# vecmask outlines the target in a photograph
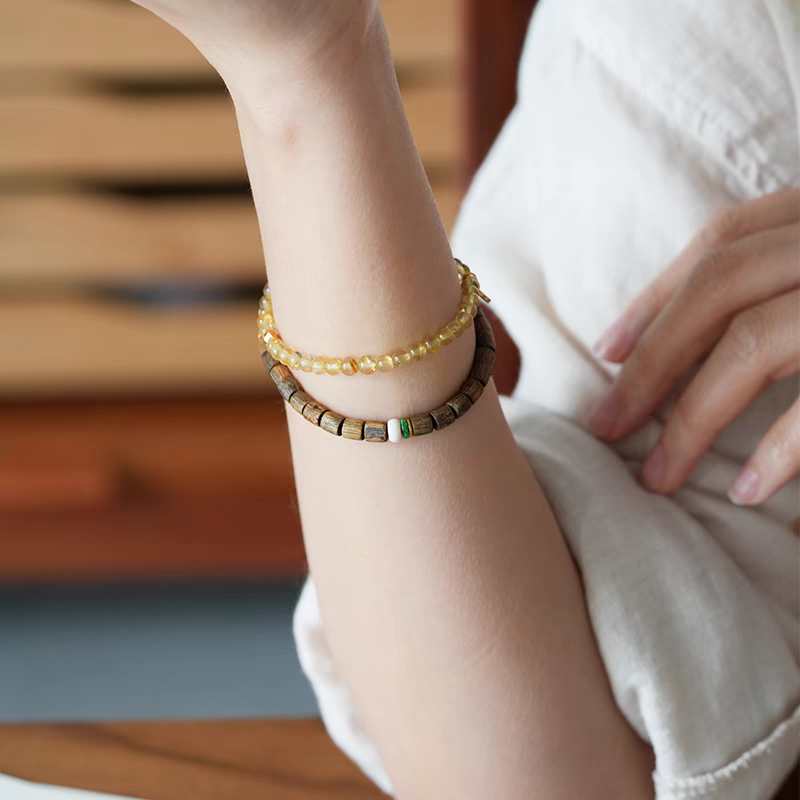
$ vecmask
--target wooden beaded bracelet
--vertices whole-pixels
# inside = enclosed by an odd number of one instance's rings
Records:
[[[387,421],[368,421],[346,417],[320,404],[304,391],[287,366],[279,363],[268,350],[262,350],[262,357],[269,373],[283,399],[309,422],[332,434],[348,439],[363,440],[370,442],[397,442],[443,429],[464,415],[479,399],[491,376],[495,363],[495,339],[488,320],[479,307],[474,318],[476,340],[475,354],[469,374],[455,395],[440,406],[428,412],[401,419],[391,419]]]
[[[359,358],[347,357],[342,359],[306,354],[288,347],[282,339],[276,327],[272,309],[269,285],[265,285],[258,314],[258,338],[277,362],[293,369],[318,374],[342,375],[371,374],[379,370],[386,372],[424,358],[429,353],[435,353],[443,346],[447,346],[471,326],[481,299],[489,303],[490,299],[481,291],[477,276],[462,262],[455,257],[454,262],[457,268],[462,288],[461,301],[453,319],[435,333],[408,348],[380,356],[365,355]]]

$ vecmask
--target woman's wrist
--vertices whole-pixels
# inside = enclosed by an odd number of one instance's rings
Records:
[[[367,84],[384,83],[387,88],[394,88],[395,79],[388,39],[379,10],[370,3],[361,3],[359,13],[352,15],[344,26],[312,42],[289,42],[280,48],[255,51],[207,46],[202,50],[222,77],[239,114],[246,114],[250,122],[263,132],[280,131],[320,116],[320,109],[326,105],[352,101],[355,94],[362,92]]]

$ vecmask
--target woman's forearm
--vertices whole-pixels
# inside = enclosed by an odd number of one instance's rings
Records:
[[[260,102],[233,92],[248,168],[259,215],[275,314],[282,336],[292,346],[312,354],[339,355],[382,354],[421,340],[449,320],[458,306],[460,287],[445,233],[406,120],[380,18],[374,17],[367,30],[352,33],[342,55],[334,55],[317,70],[309,69],[301,79]],[[412,405],[423,411],[451,395],[465,378],[474,352],[474,335],[471,329],[439,354],[407,368],[369,377],[337,378],[300,373],[304,387],[322,402],[355,416],[384,418],[406,416]]]
[[[400,798],[511,798],[579,796],[637,798],[649,796],[647,755],[615,709],[589,626],[578,577],[545,498],[507,427],[492,381],[470,413],[444,431],[395,445],[376,446],[329,436],[288,410],[289,429],[304,537],[330,643],[369,732],[373,735]],[[318,355],[380,354],[420,340],[450,319],[458,303],[459,285],[442,225],[406,122],[381,21],[378,17],[351,32],[345,47],[332,47],[318,64],[270,91],[253,74],[225,76],[235,103],[263,237],[276,321],[289,346]],[[450,397],[466,376],[475,349],[474,328],[470,328],[450,346],[412,366],[370,376],[338,377],[299,373],[300,382],[319,402],[352,417],[386,419],[424,412]]]

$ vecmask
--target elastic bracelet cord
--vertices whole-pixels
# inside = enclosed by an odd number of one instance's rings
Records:
[[[405,418],[384,421],[362,420],[344,416],[320,404],[304,391],[287,366],[278,362],[268,350],[262,350],[262,358],[271,377],[283,399],[309,422],[331,434],[347,439],[375,442],[398,442],[444,429],[466,414],[479,399],[492,374],[496,358],[495,341],[491,325],[479,306],[473,319],[476,341],[475,355],[468,376],[455,395],[440,406],[430,411]]]

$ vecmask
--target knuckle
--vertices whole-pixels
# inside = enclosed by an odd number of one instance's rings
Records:
[[[712,302],[725,296],[731,284],[731,273],[736,265],[736,254],[729,248],[716,248],[704,255],[690,273],[687,280],[687,287],[689,291],[701,295],[706,302]]]
[[[708,220],[701,230],[700,235],[701,243],[708,249],[714,249],[732,242],[742,237],[746,232],[746,217],[738,207],[733,207],[720,210],[714,213]]]
[[[634,403],[644,393],[645,389],[650,383],[652,366],[655,357],[652,351],[652,346],[648,343],[641,343],[634,350],[621,374],[618,389],[620,396],[628,403]]]
[[[768,331],[768,321],[759,307],[754,307],[736,316],[729,326],[727,335],[729,351],[735,360],[747,366],[752,366],[761,358],[765,348]]]
[[[787,424],[776,426],[769,434],[765,443],[766,459],[769,463],[786,468],[795,467],[800,463],[800,448],[796,437]]]
[[[771,439],[768,445],[770,458],[769,460],[778,464],[785,464],[796,459],[790,447],[788,437],[780,435],[774,435]]]
[[[680,440],[691,436],[701,429],[702,425],[702,421],[697,409],[694,404],[682,398],[674,408],[667,424],[673,439]]]
[[[681,452],[686,450],[686,444],[697,438],[697,434],[700,428],[700,423],[695,409],[688,407],[686,403],[681,401],[672,410],[664,430],[664,439],[667,443],[667,449]]]

